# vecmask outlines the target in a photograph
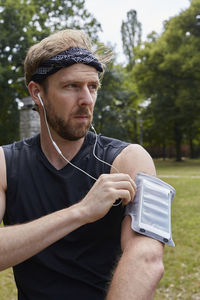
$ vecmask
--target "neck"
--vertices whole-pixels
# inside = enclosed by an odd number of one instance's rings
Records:
[[[43,152],[51,164],[58,170],[63,168],[67,163],[56,150],[49,136],[48,130],[47,129],[41,121],[41,147]],[[81,147],[84,141],[85,137],[79,139],[75,141],[66,140],[62,138],[53,132],[51,130],[53,140],[59,148],[65,158],[69,161],[71,161],[76,154],[77,154]]]

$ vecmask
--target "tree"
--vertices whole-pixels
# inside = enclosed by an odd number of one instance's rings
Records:
[[[134,48],[140,45],[141,44],[142,26],[140,22],[138,21],[137,16],[137,12],[134,10],[130,10],[127,14],[127,20],[122,22],[121,29],[121,33],[123,46],[124,52],[128,60],[128,65],[130,69],[135,63],[134,52]]]
[[[11,142],[19,137],[19,114],[17,100],[23,97],[27,94],[23,78],[23,62],[27,50],[31,45],[45,37],[55,30],[67,28],[72,28],[83,29],[91,36],[93,40],[97,40],[97,34],[101,27],[97,21],[84,7],[85,0],[58,0],[51,1],[47,0],[1,0],[0,7],[0,89],[1,102],[0,103],[0,144],[5,144]]]
[[[105,135],[124,140],[129,141],[135,141],[136,143],[134,132],[134,121],[133,112],[135,111],[133,105],[136,95],[134,91],[131,87],[127,86],[127,74],[121,66],[115,65],[111,63],[108,68],[108,69],[104,75],[102,82],[102,87],[99,91],[97,101],[95,106],[94,119],[94,124],[97,131]]]
[[[135,49],[141,45],[142,26],[140,22],[138,21],[137,17],[137,13],[134,9],[127,12],[127,21],[122,21],[121,30],[121,34],[124,52],[128,60],[126,68],[124,68],[123,73],[123,78],[124,78],[123,82],[124,90],[129,91],[126,97],[127,101],[126,102],[126,107],[124,107],[122,115],[123,115],[123,120],[124,132],[126,132],[127,138],[131,141],[137,143],[139,142],[139,130],[138,121],[139,123],[138,114],[138,105],[142,100],[138,95],[137,88],[132,79],[130,75],[130,72],[135,63]]]
[[[136,56],[137,58],[137,63],[133,69],[133,75],[136,81],[139,90],[143,97],[151,99],[148,110],[153,119],[152,127],[162,129],[162,137],[164,141],[166,136],[173,139],[176,149],[176,160],[181,161],[181,144],[184,139],[189,139],[191,145],[195,134],[199,128],[200,90],[199,84],[200,74],[199,52],[200,48],[200,32],[198,20],[200,9],[200,4],[199,0],[193,0],[189,9],[183,11],[177,16],[172,18],[165,23],[165,29],[162,35],[158,38],[145,43],[145,49],[138,49]],[[162,128],[164,123],[166,129]]]

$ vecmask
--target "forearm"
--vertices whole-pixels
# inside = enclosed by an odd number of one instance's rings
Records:
[[[100,219],[106,215],[115,201],[120,198],[123,198],[123,203],[125,204],[129,203],[134,196],[135,190],[134,191],[135,186],[131,178],[125,174],[103,174],[99,178],[82,201],[68,208],[61,210],[28,223],[19,225],[0,228],[0,270],[13,266],[29,258],[76,229],[85,224],[94,222]],[[4,203],[3,197],[0,197],[1,202]],[[0,215],[4,213],[0,211]]]
[[[152,300],[158,283],[162,277],[163,271],[162,257],[163,251],[163,246],[159,242],[149,239],[149,241],[134,241],[135,245],[130,245],[125,249],[116,269],[110,286],[106,300]]]
[[[76,229],[85,224],[95,222],[106,215],[117,198],[123,198],[124,203],[130,202],[134,195],[134,185],[131,178],[125,174],[106,174],[99,177],[99,178],[82,201],[70,207],[53,213],[31,222],[19,225],[0,228],[0,270],[13,266],[29,258]]]
[[[85,220],[82,216],[82,210],[81,205],[77,204],[68,208],[58,211],[25,224],[3,227],[0,228],[0,270],[2,270],[15,265],[29,258],[63,237],[84,224]]]

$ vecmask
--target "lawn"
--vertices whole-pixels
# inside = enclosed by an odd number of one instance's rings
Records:
[[[176,245],[175,247],[166,246],[164,259],[165,269],[165,273],[163,278],[160,283],[156,293],[155,300],[163,300],[167,299],[176,300],[200,300],[200,236],[199,232],[200,224],[200,160],[186,160],[182,162],[175,162],[171,160],[161,161],[163,160],[155,160],[158,177],[172,185],[176,190],[176,195],[172,207],[172,227],[173,239]],[[15,286],[13,282],[13,277],[11,269],[9,269],[0,273],[0,300],[15,300],[17,299]]]
[[[17,293],[14,281],[12,269],[7,269],[7,270],[0,272],[0,299],[3,300],[16,300],[17,298]]]
[[[165,267],[165,274],[159,285],[155,299],[158,300],[170,299],[177,300],[200,300],[200,253],[199,249],[200,243],[200,233],[199,235],[200,222],[200,160],[187,160],[182,162],[162,161],[157,160],[155,161],[158,176],[176,188],[176,195],[172,207],[172,226],[173,238],[176,245],[174,248],[166,246],[164,259]]]

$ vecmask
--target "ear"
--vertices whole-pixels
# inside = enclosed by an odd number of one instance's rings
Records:
[[[33,81],[31,81],[30,83],[29,81],[28,88],[29,92],[32,98],[36,105],[40,105],[41,104],[38,97],[38,92],[39,94],[41,90],[41,86],[37,83]]]

